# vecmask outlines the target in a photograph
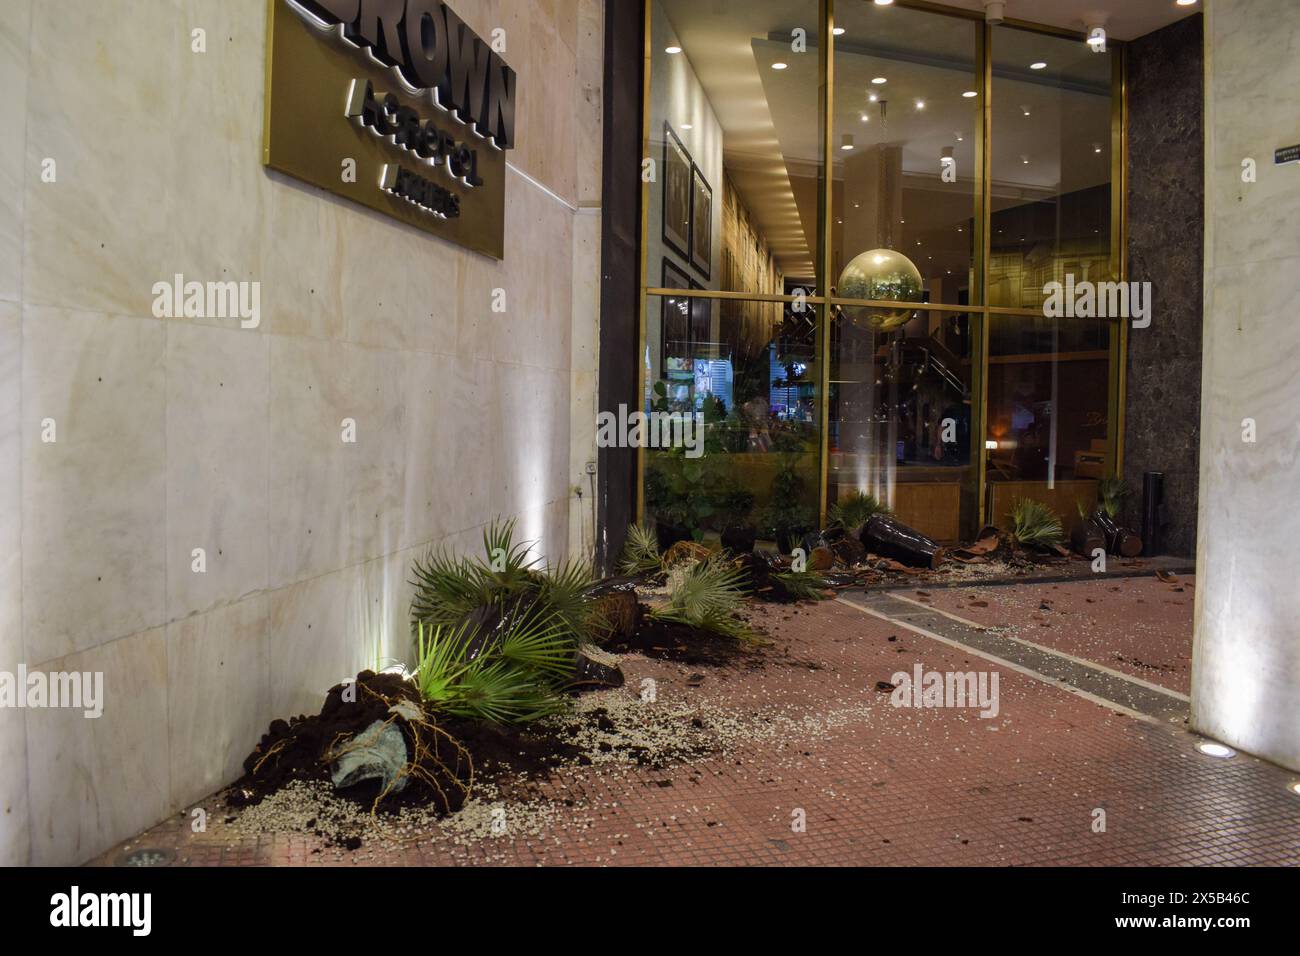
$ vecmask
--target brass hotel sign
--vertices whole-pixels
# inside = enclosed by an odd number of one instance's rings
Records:
[[[445,4],[438,0],[269,0],[267,79],[264,124],[264,164],[461,245],[499,259],[503,257],[505,151],[514,147],[516,75],[512,69]]]

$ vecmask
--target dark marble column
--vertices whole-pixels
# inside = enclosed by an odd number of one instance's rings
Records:
[[[1134,489],[1133,513],[1137,517],[1143,472],[1164,472],[1167,523],[1163,532],[1163,553],[1190,557],[1195,551],[1198,497],[1203,300],[1204,176],[1203,105],[1203,18],[1199,13],[1131,42],[1127,67],[1129,118],[1129,280],[1152,283],[1154,307],[1150,328],[1129,330],[1124,471]]]

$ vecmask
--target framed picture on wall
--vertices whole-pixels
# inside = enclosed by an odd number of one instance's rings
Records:
[[[710,279],[712,239],[712,190],[699,167],[692,163],[691,171],[690,224],[690,263],[706,279]]]
[[[665,121],[664,132],[662,227],[663,241],[667,246],[688,260],[691,247],[691,183],[693,164],[691,157],[669,124]]]
[[[691,370],[692,344],[691,340],[693,299],[683,296],[664,296],[661,301],[660,377],[667,379]],[[670,259],[664,258],[662,266],[662,288],[690,289],[692,283],[686,272]]]

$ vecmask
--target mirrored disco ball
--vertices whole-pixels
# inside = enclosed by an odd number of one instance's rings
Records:
[[[923,286],[921,273],[911,260],[900,253],[889,249],[875,249],[860,254],[848,263],[841,274],[835,293],[842,298],[921,302]],[[914,310],[859,306],[847,306],[842,309],[845,316],[857,326],[883,332],[895,329],[907,322],[914,315]]]

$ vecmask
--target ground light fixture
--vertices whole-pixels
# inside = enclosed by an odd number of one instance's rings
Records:
[[[834,36],[839,36],[843,35],[846,31],[846,29],[842,27],[835,27],[831,29]]]
[[[1048,64],[1044,61],[1037,61],[1030,64],[1030,70],[1041,70],[1046,68]]]
[[[977,92],[973,90],[969,90],[962,93],[963,98],[973,98],[977,96]]]
[[[1231,748],[1223,744],[1212,741],[1202,741],[1197,746],[1197,750],[1203,754],[1220,759],[1225,759],[1235,756],[1236,752]]]
[[[788,65],[784,62],[779,61],[772,64],[772,69],[779,71],[787,69]]]
[[[678,54],[682,52],[682,47],[675,45],[671,45],[665,48],[665,53],[670,55],[674,55]]]
[[[871,82],[876,85],[882,85],[887,83],[887,77],[879,76],[872,79]]]

